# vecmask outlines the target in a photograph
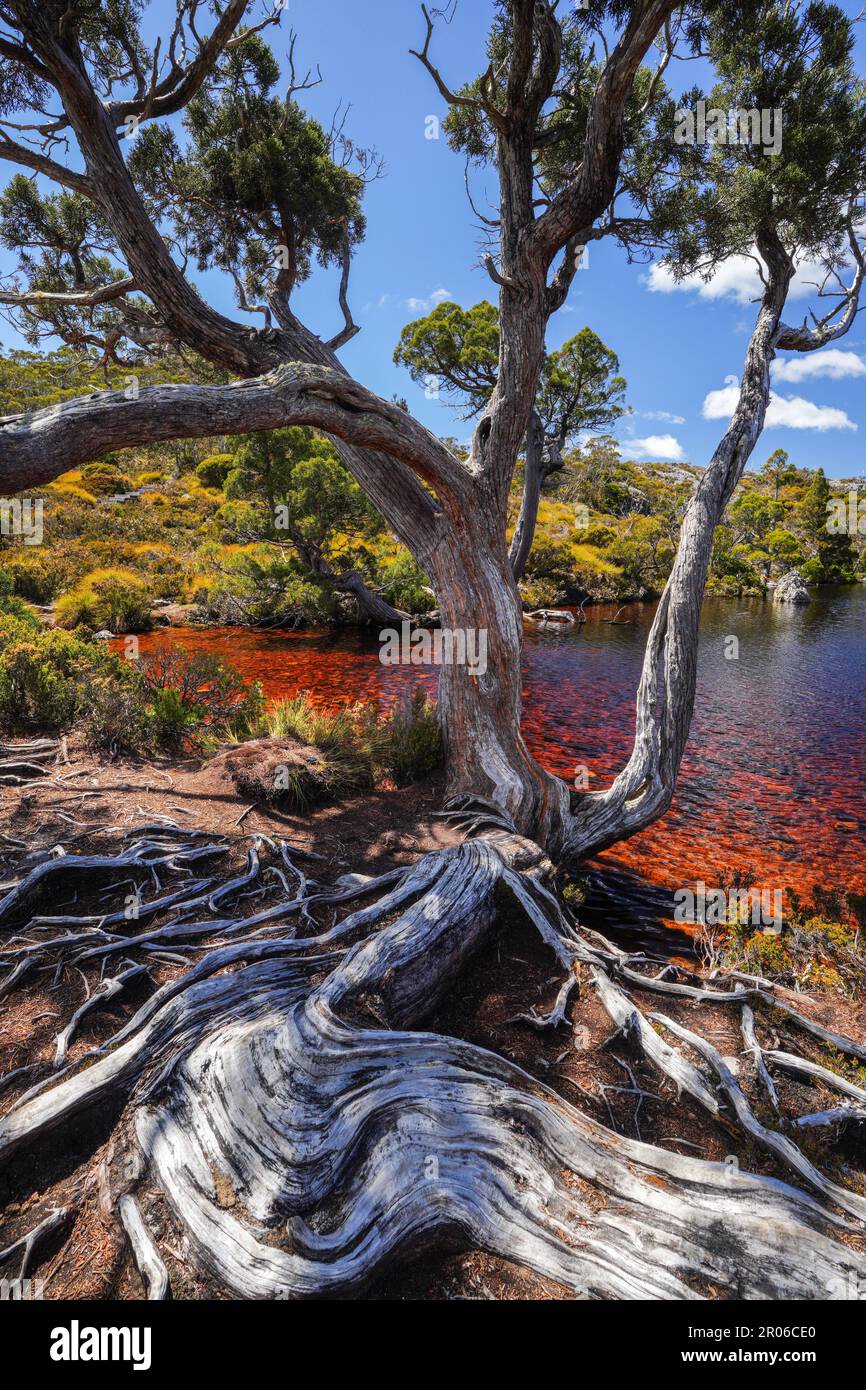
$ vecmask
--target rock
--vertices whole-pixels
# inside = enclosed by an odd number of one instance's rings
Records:
[[[100,630],[94,634],[94,640],[106,641],[114,639],[115,634],[108,630]]]
[[[208,772],[215,773],[225,772],[238,793],[251,801],[284,804],[299,808],[325,795],[328,789],[328,766],[325,756],[320,750],[290,738],[263,738],[249,741],[217,754],[208,764]]]
[[[776,585],[774,592],[774,601],[780,603],[807,604],[810,600],[808,588],[801,574],[793,569],[783,576]]]

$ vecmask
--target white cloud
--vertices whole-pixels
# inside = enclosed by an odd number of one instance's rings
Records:
[[[773,373],[776,380],[797,383],[812,378],[827,377],[833,379],[866,376],[866,362],[854,352],[840,350],[835,347],[813,353],[799,354],[791,358],[777,359],[773,365]]]
[[[447,289],[440,288],[433,291],[427,298],[411,297],[407,298],[405,302],[408,309],[414,312],[428,312],[436,305],[453,297]]]
[[[660,411],[643,411],[637,413],[643,418],[673,425],[681,425],[685,423],[685,417],[662,410]]]
[[[739,255],[730,258],[721,264],[711,280],[705,282],[697,272],[677,281],[669,267],[654,262],[644,278],[644,284],[650,291],[662,293],[685,292],[697,292],[701,298],[712,300],[729,299],[744,304],[760,298],[763,287],[758,271],[758,263],[751,256]],[[813,262],[805,261],[798,265],[788,293],[789,300],[805,297],[815,293],[815,287],[823,278],[823,271]]]
[[[835,407],[820,406],[799,396],[786,397],[771,393],[766,419],[766,427],[785,427],[793,429],[807,429],[822,432],[833,429],[842,429],[856,431],[858,427],[843,410]],[[730,419],[736,408],[739,396],[739,383],[736,377],[728,376],[724,388],[708,393],[703,404],[703,415],[705,419]]]
[[[643,438],[623,441],[622,447],[625,452],[635,456],[640,456],[658,461],[675,462],[684,461],[686,456],[678,439],[669,433],[664,435],[653,435]]]

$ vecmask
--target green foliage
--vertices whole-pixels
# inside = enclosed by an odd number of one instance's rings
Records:
[[[131,488],[131,481],[122,471],[116,462],[110,458],[106,458],[86,465],[81,471],[82,485],[86,491],[97,496],[103,496],[128,492]]]
[[[246,734],[261,716],[262,694],[258,683],[248,686],[241,675],[228,664],[208,653],[189,653],[181,646],[166,643],[159,646],[141,661],[139,668],[150,742],[161,748],[175,751],[191,739],[230,732],[237,736]]]
[[[866,955],[860,921],[861,895],[849,894],[847,902],[839,892],[814,889],[811,902],[803,902],[796,893],[789,890],[784,925],[781,933],[755,932],[748,922],[732,922],[720,928],[704,928],[697,944],[707,960],[724,969],[738,969],[770,979],[799,990],[836,992],[850,998],[863,998],[866,993]]]
[[[466,311],[454,302],[441,302],[425,317],[409,323],[403,328],[394,356],[395,363],[406,367],[414,381],[425,386],[432,378],[446,395],[467,407],[469,415],[483,408],[496,382],[499,351],[499,310],[487,301],[483,301]]]
[[[71,629],[81,627],[93,632],[107,630],[116,633],[139,632],[149,626],[152,598],[148,585],[131,571],[107,568],[95,571],[85,576],[76,587],[58,601],[55,612],[56,621],[60,627]]]
[[[240,272],[243,286],[238,295],[262,296],[271,282],[279,245],[286,249],[281,267],[292,284],[307,277],[314,256],[323,266],[337,260],[344,244],[355,245],[365,233],[361,202],[364,178],[335,157],[335,141],[290,97],[285,100],[275,93],[280,70],[265,41],[251,34],[244,43],[223,53],[201,91],[185,109],[182,122],[188,142],[183,150],[173,130],[153,124],[139,131],[129,164],[153,211],[168,212],[182,238],[192,246],[201,269],[215,266]],[[167,176],[171,186],[170,200],[166,193]]]
[[[0,596],[0,731],[13,733],[43,730],[68,731],[79,726],[90,746],[116,753],[120,749],[135,753],[168,752],[204,746],[216,736],[245,736],[261,718],[262,698],[259,685],[248,686],[237,671],[209,654],[188,655],[182,648],[159,648],[140,663],[126,662],[103,645],[59,629],[46,629],[25,609],[25,616],[4,611]]]
[[[436,713],[423,688],[418,687],[387,715],[381,714],[378,702],[350,705],[338,710],[321,709],[312,702],[309,691],[272,706],[264,718],[264,730],[272,737],[292,738],[321,750],[325,755],[324,777],[331,792],[337,794],[358,787],[369,787],[387,779],[403,784],[427,775],[440,763],[442,754],[441,741]]]
[[[197,477],[206,488],[222,489],[235,462],[233,454],[217,454],[204,459],[196,467],[195,472]]]
[[[435,597],[429,586],[429,579],[407,550],[400,548],[389,558],[384,558],[378,566],[377,575],[379,589],[383,597],[400,611],[416,614],[430,611],[435,605]]]
[[[590,328],[586,327],[545,358],[536,407],[547,432],[564,444],[581,432],[597,433],[617,421],[624,412],[623,402],[626,386],[625,379],[619,374],[619,359]]]
[[[799,522],[806,539],[815,550],[804,567],[804,576],[809,582],[824,583],[849,583],[855,581],[856,555],[850,535],[845,531],[833,531],[829,525],[829,503],[831,496],[831,489],[822,469],[818,469],[799,507]]]
[[[385,722],[385,759],[388,772],[400,786],[428,775],[442,760],[441,736],[436,713],[423,688],[418,687],[409,698],[398,705]]]
[[[20,625],[20,620],[2,616],[0,620],[0,727],[11,730],[62,729],[70,727],[86,705],[86,691],[90,680],[108,671],[118,675],[118,662],[101,648],[61,631]]]
[[[295,626],[303,622],[325,622],[333,616],[333,592],[323,582],[309,578],[296,558],[264,546],[255,546],[225,549],[209,545],[198,554],[201,572],[196,591],[198,600],[215,620],[230,624]]]
[[[394,356],[394,362],[407,368],[413,380],[426,387],[432,382],[455,404],[464,406],[468,415],[477,414],[489,399],[497,379],[499,348],[499,312],[495,306],[484,300],[467,311],[451,301],[438,304],[428,315],[404,326]],[[619,374],[619,360],[587,326],[544,360],[535,406],[547,435],[559,441],[560,448],[582,432],[596,432],[615,422],[624,413],[623,400],[627,382]]]

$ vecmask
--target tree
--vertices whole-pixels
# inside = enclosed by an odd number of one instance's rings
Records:
[[[760,473],[773,487],[773,493],[774,499],[778,500],[780,489],[787,484],[796,480],[797,470],[795,466],[790,465],[788,452],[783,449],[778,449],[773,452],[760,469]]]
[[[533,543],[541,489],[548,476],[563,467],[563,449],[581,433],[597,432],[616,421],[624,413],[623,400],[626,384],[619,372],[619,360],[587,326],[556,351],[545,357],[524,444],[524,474],[521,505],[510,551],[514,579],[521,579]],[[467,409],[469,416],[478,414],[489,400],[496,385],[499,344],[498,311],[485,300],[468,311],[449,301],[438,304],[429,315],[404,326],[393,360],[407,367],[413,379],[429,389],[432,383]]]
[[[696,1278],[743,1297],[811,1297],[817,1288],[866,1276],[866,1264],[797,1188],[627,1141],[555,1099],[512,1064],[461,1042],[412,1029],[448,991],[494,922],[496,892],[512,896],[567,972],[552,1015],[529,1017],[540,1028],[561,1023],[580,963],[613,1020],[664,1074],[715,1116],[720,1102],[692,1061],[657,1035],[624,986],[695,995],[689,986],[641,973],[642,959],[574,929],[551,892],[548,854],[577,861],[644,827],[669,808],[694,706],[698,626],[714,532],[764,426],[775,351],[812,351],[841,336],[854,320],[866,264],[857,228],[866,125],[847,18],[823,0],[709,0],[684,10],[673,0],[593,0],[576,10],[537,0],[496,3],[485,72],[454,91],[432,62],[433,18],[417,55],[450,107],[448,139],[471,160],[495,166],[501,195],[487,267],[500,295],[496,379],[463,459],[394,404],[378,398],[343,371],[335,352],[355,329],[346,301],[351,249],[361,230],[360,185],[345,176],[349,151],[299,113],[295,93],[277,99],[261,31],[241,30],[245,0],[228,0],[205,38],[184,0],[161,63],[146,56],[131,5],[64,7],[17,0],[5,5],[3,109],[60,104],[44,145],[2,135],[0,153],[92,203],[97,233],[126,279],[55,292],[51,305],[114,303],[118,328],[143,352],[170,337],[239,380],[93,394],[1,425],[0,459],[9,488],[31,487],[116,446],[308,425],[333,437],[343,463],[432,580],[448,630],[486,632],[486,670],[443,664],[439,692],[452,816],[469,838],[396,877],[298,897],[302,905],[381,891],[384,896],[317,937],[245,937],[247,923],[146,1004],[110,1047],[18,1105],[0,1124],[0,1154],[7,1155],[151,1073],[159,1084],[134,1102],[135,1146],[187,1233],[196,1259],[245,1297],[357,1288],[399,1251],[455,1234],[592,1296],[693,1298]],[[549,318],[564,303],[588,240],[610,237],[634,256],[662,248],[675,274],[712,273],[730,256],[756,256],[762,280],[735,411],[689,502],[675,563],[648,637],[631,757],[608,791],[577,793],[536,764],[520,736],[520,610],[504,532],[512,477],[538,394]],[[797,112],[774,159],[752,144],[677,145],[675,106],[662,77],[676,48],[705,55],[718,76],[713,105]],[[789,1139],[757,1122],[716,1048],[669,1019],[665,1030],[703,1055],[748,1133],[817,1195],[862,1220],[865,1199],[823,1176]],[[343,327],[326,343],[298,321],[289,297],[314,258],[340,262]],[[255,332],[204,304],[174,256],[188,248],[233,276],[241,309],[257,294],[264,325]],[[827,263],[829,287],[842,284],[834,309],[808,327],[788,327],[782,318],[798,255]],[[47,304],[22,263],[23,286],[2,298],[28,314]],[[150,130],[184,111],[186,147]],[[76,142],[83,170],[59,163],[55,137]],[[221,1204],[212,1176],[214,1153],[238,1202]],[[310,213],[291,167],[307,168],[314,151]],[[126,160],[118,133],[138,128],[141,153]],[[3,898],[8,913],[34,889],[30,876]],[[32,872],[61,886],[66,856]],[[715,990],[715,1004],[742,1004],[742,992]],[[289,1221],[289,1249],[265,1236]],[[74,281],[73,249],[62,249],[62,273]],[[603,1204],[584,1199],[586,1183],[604,1187]],[[834,1036],[835,1045],[862,1059],[862,1046]],[[75,934],[54,946],[64,959]],[[131,858],[112,861],[124,878]]]
[[[831,489],[823,470],[819,468],[799,507],[799,519],[808,546],[812,553],[804,566],[804,576],[809,582],[824,583],[850,583],[854,582],[857,557],[850,532],[835,525],[831,519]]]
[[[318,578],[327,580],[337,591],[353,595],[362,621],[392,625],[407,617],[370,588],[358,568],[342,566],[330,553],[334,537],[351,533],[360,541],[383,529],[382,521],[356,482],[343,467],[332,444],[306,428],[291,427],[281,430],[254,432],[240,447],[225,478],[223,489],[227,498],[254,499],[265,506],[257,509],[253,528],[240,528],[245,540],[262,540],[278,545],[289,542],[302,561]]]

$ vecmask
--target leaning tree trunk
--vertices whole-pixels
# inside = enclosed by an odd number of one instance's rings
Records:
[[[546,474],[544,463],[544,434],[542,425],[537,413],[533,410],[527,430],[524,460],[524,478],[520,508],[510,549],[510,560],[514,578],[516,582],[522,578],[532,546],[536,529],[541,490]]]

